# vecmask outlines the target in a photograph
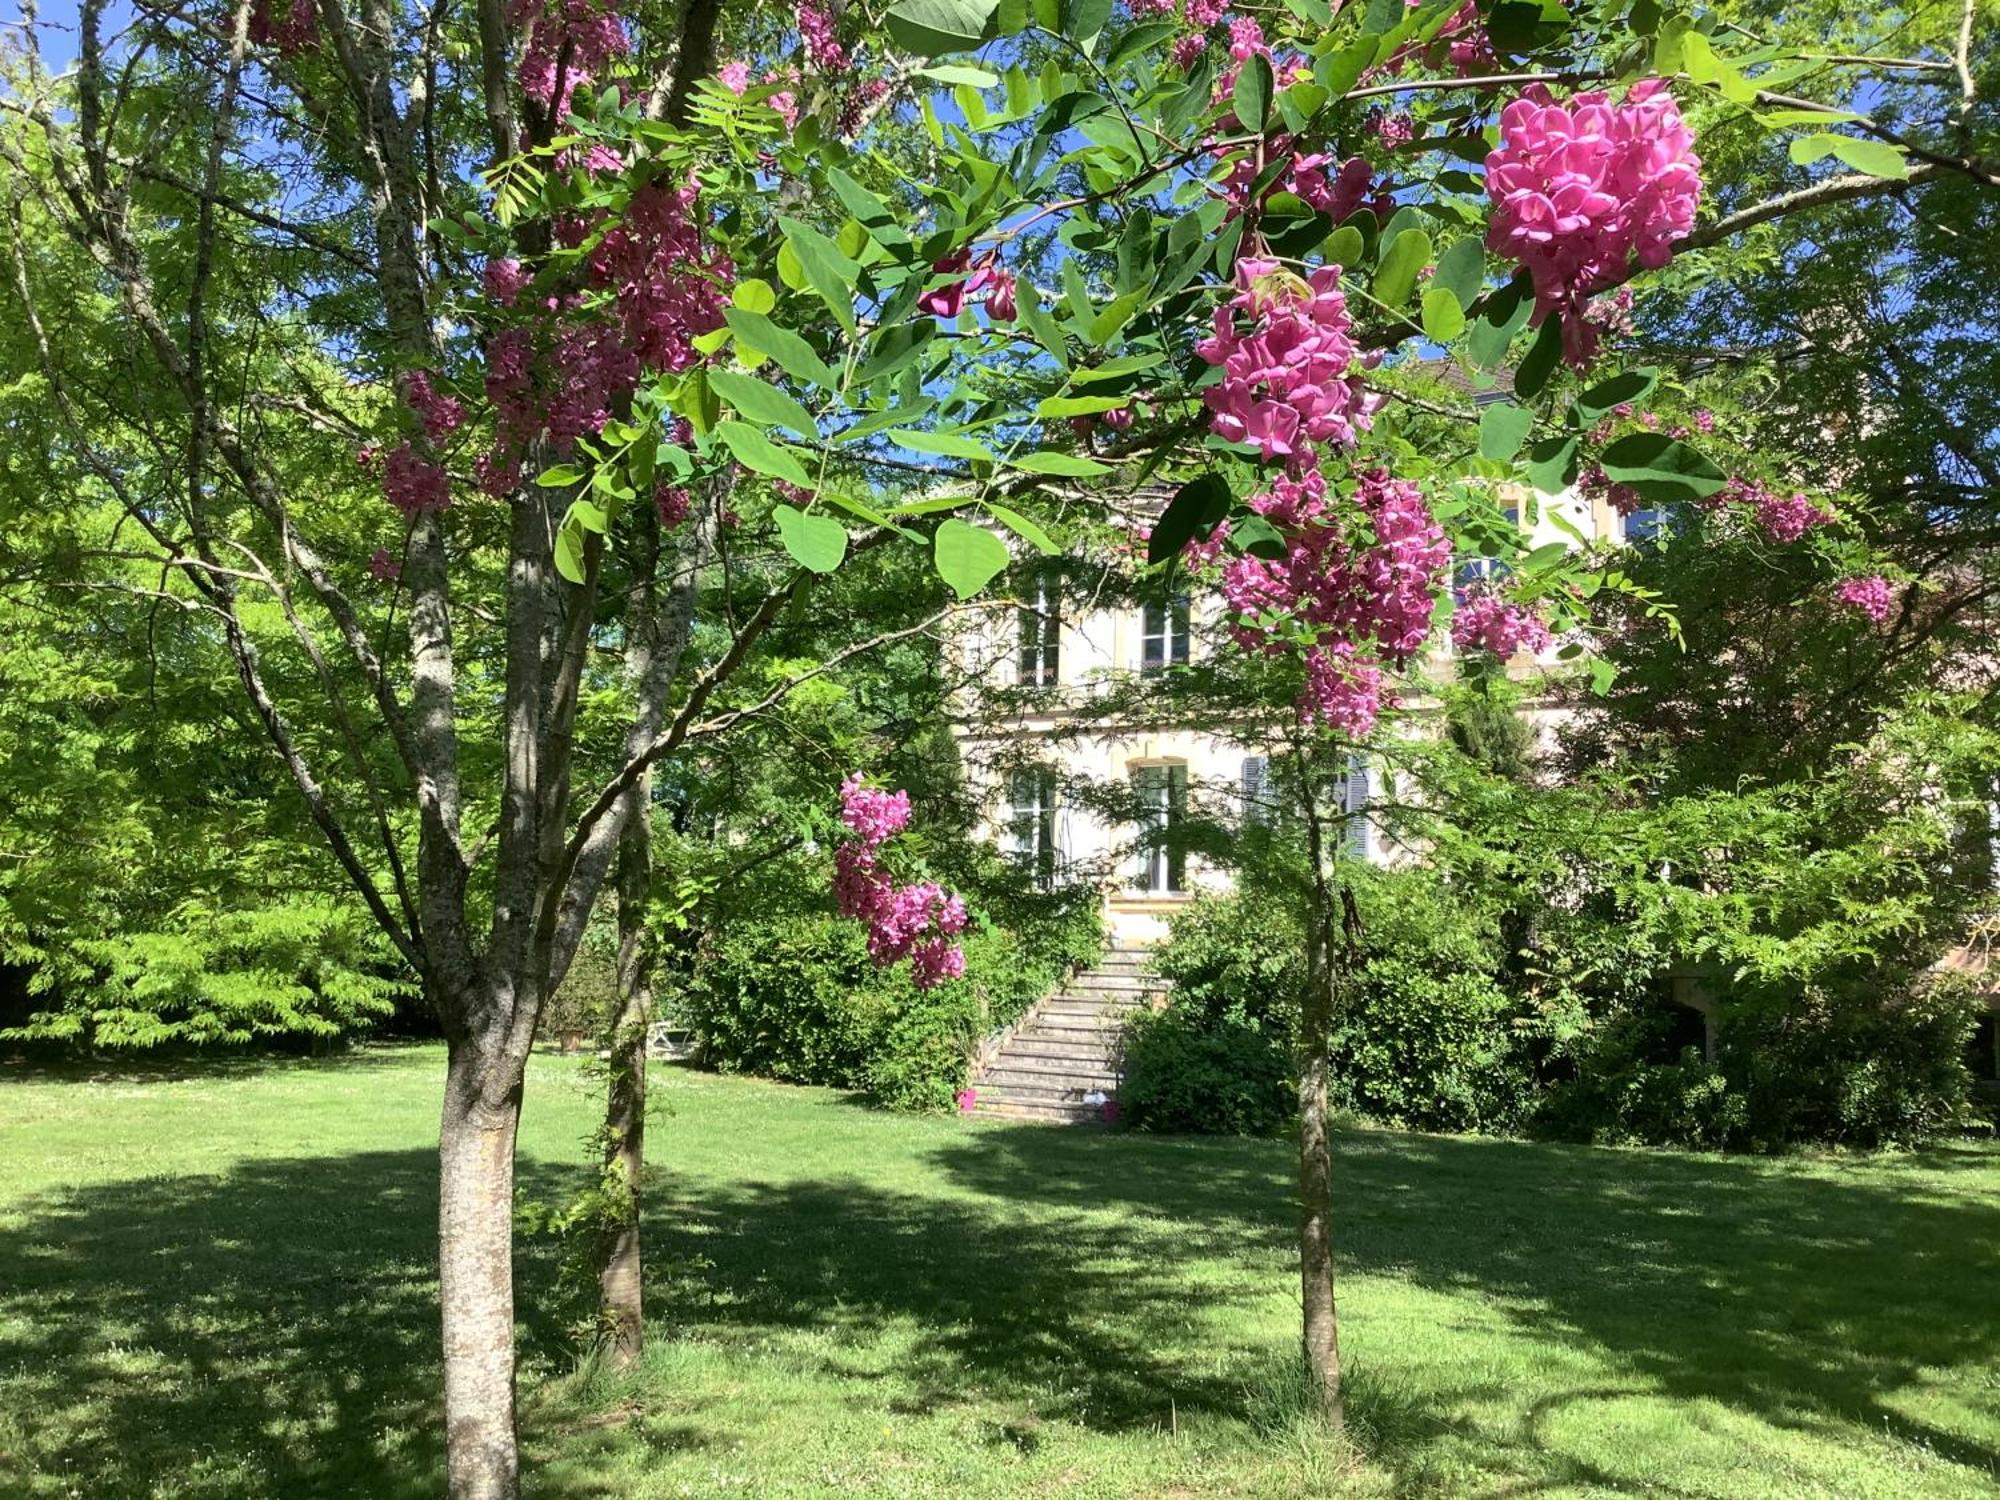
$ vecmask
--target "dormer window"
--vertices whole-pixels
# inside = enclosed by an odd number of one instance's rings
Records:
[[[1185,665],[1189,658],[1190,630],[1190,602],[1187,594],[1177,594],[1165,600],[1149,603],[1144,607],[1141,670],[1150,673],[1164,670],[1170,666]]]

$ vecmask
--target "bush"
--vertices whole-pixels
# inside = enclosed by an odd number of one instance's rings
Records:
[[[368,916],[348,903],[302,895],[244,909],[218,912],[190,900],[158,928],[75,940],[73,958],[94,973],[93,983],[73,979],[17,1027],[0,1030],[0,1040],[46,1041],[135,1050],[164,1046],[235,1046],[301,1040],[317,1048],[367,1029],[396,1010],[398,999],[414,993],[386,939]]]
[[[1132,1129],[1163,1132],[1269,1135],[1282,1131],[1294,1117],[1296,1095],[1288,1048],[1280,1036],[1240,1020],[1210,1018],[1194,1010],[1172,1006],[1159,1013],[1142,1013],[1126,1025],[1119,1118]]]
[[[1351,875],[1363,924],[1364,959],[1348,986],[1331,1045],[1335,1104],[1386,1122],[1429,1129],[1510,1129],[1519,1122],[1533,1091],[1532,1069],[1516,1039],[1517,1008],[1495,980],[1500,947],[1490,924],[1463,908],[1436,877],[1424,871],[1358,868]],[[1218,1091],[1211,1124],[1201,1124],[1199,1111],[1176,1111],[1195,1122],[1171,1128],[1227,1130],[1226,1088],[1213,1069],[1232,1057],[1257,1070],[1263,1065],[1235,1033],[1264,1034],[1282,1057],[1295,1045],[1298,995],[1304,979],[1304,933],[1282,904],[1244,892],[1202,898],[1175,920],[1170,939],[1155,955],[1155,967],[1175,985],[1168,1013],[1185,1032],[1212,1032],[1216,1042],[1198,1055],[1177,1041],[1198,1076],[1209,1078]],[[1131,1063],[1129,1059],[1120,1110],[1137,1110]],[[1174,1085],[1173,1098],[1192,1098],[1184,1084]]]
[[[1534,1116],[1538,1132],[1559,1138],[1598,1143],[1662,1145],[1697,1150],[1723,1150],[1739,1137],[1748,1114],[1745,1100],[1719,1068],[1707,1062],[1699,1049],[1686,1048],[1670,1061],[1657,1056],[1678,1018],[1662,1007],[1617,1017],[1603,1026],[1576,1055],[1577,1077],[1556,1083],[1548,1090]]]
[[[1892,979],[1884,994],[1865,976],[1852,976],[1842,983],[1780,1000],[1748,999],[1723,1009],[1716,1042],[1721,1066],[1748,1101],[1741,1144],[1760,1150],[1805,1140],[1863,1147],[1923,1145],[1971,1123],[1971,1078],[1964,1055],[1982,1009],[1964,977],[1913,976],[1898,993]]]
[[[927,992],[912,985],[905,965],[881,970],[867,957],[863,927],[824,910],[803,910],[774,890],[768,916],[757,916],[753,903],[742,901],[711,936],[675,1006],[676,1018],[695,1029],[709,1065],[783,1080],[862,1090],[893,1109],[947,1110],[967,1080],[969,1061],[979,1039],[1019,1018],[1072,968],[1094,961],[1101,948],[1099,900],[1093,888],[1041,893],[1006,886],[1003,871],[984,892],[973,890],[980,919],[965,938],[966,975]]]

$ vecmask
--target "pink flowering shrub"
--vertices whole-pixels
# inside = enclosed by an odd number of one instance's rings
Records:
[[[1817,504],[1798,491],[1783,496],[1755,481],[1738,478],[1730,481],[1712,500],[1712,504],[1738,504],[1752,508],[1758,525],[1770,539],[1781,544],[1795,543],[1811,529],[1833,523],[1836,518],[1831,510]]]
[[[1506,660],[1521,649],[1537,653],[1551,645],[1550,631],[1531,607],[1505,600],[1488,589],[1470,592],[1458,605],[1452,621],[1451,633],[1454,644],[1462,651],[1482,650]]]
[[[1892,609],[1892,596],[1889,581],[1878,575],[1852,577],[1842,580],[1838,590],[1838,597],[1842,603],[1856,610],[1878,625],[1886,621]]]
[[[1702,184],[1693,138],[1661,79],[1638,82],[1616,105],[1603,92],[1587,92],[1558,104],[1543,85],[1535,85],[1501,112],[1499,146],[1487,156],[1486,188],[1495,206],[1486,239],[1490,249],[1525,266],[1533,281],[1537,325],[1552,313],[1562,316],[1566,354],[1574,365],[1585,365],[1595,353],[1598,330],[1581,316],[1590,297],[1628,276],[1634,258],[1641,267],[1659,268],[1671,257],[1671,243],[1691,231]]]
[[[866,786],[857,773],[843,782],[841,819],[851,835],[836,847],[834,891],[840,913],[868,925],[867,947],[872,961],[884,968],[908,957],[914,985],[929,989],[964,974],[965,958],[962,947],[953,940],[964,930],[968,915],[963,899],[930,881],[898,886],[883,867],[880,855],[885,845],[907,827],[911,811],[906,791],[891,793]]]

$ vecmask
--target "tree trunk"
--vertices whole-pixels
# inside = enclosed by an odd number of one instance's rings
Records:
[[[641,1194],[647,1078],[646,1040],[651,1014],[651,945],[646,923],[651,873],[650,772],[630,794],[635,804],[629,811],[621,837],[617,874],[619,945],[617,978],[619,1007],[611,1031],[604,1152],[607,1186],[621,1191],[615,1216],[604,1227],[599,1273],[601,1350],[613,1369],[629,1369],[642,1354],[644,1340],[641,1235]]]
[[[1308,940],[1307,990],[1301,1009],[1299,1092],[1300,1130],[1300,1264],[1303,1317],[1303,1351],[1322,1416],[1336,1430],[1344,1425],[1336,1302],[1333,1283],[1331,1157],[1328,1119],[1329,1053],[1337,976],[1332,936],[1333,916],[1324,885],[1316,888]]]
[[[448,1489],[451,1500],[515,1500],[519,1493],[512,1267],[513,1169],[521,1095],[520,1069],[503,1060],[501,1049],[467,1037],[451,1040],[440,1142],[439,1232]]]

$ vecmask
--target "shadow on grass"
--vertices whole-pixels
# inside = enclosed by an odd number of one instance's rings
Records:
[[[0,1493],[144,1496],[168,1473],[187,1497],[431,1496],[440,1471],[433,1257],[435,1158],[415,1150],[247,1163],[222,1176],[118,1182],[23,1203],[0,1248]],[[1145,1430],[1201,1411],[1258,1421],[1240,1379],[1207,1372],[1270,1361],[1270,1347],[1243,1345],[1236,1360],[1184,1358],[1190,1296],[1215,1311],[1266,1300],[1289,1255],[1291,1170],[1282,1144],[1157,1140],[1022,1126],[941,1135],[931,1157],[964,1196],[892,1190],[863,1181],[697,1182],[661,1199],[651,1218],[652,1304],[713,1334],[826,1333],[799,1346],[857,1400],[915,1413],[994,1396],[1016,1401],[1029,1421],[1064,1417],[1102,1431]],[[1503,1464],[1521,1491],[1620,1481],[1545,1448],[1540,1428],[1558,1406],[1657,1389],[1676,1399],[1707,1398],[1781,1426],[1885,1428],[1952,1460],[1990,1472],[2000,1461],[1990,1447],[1896,1413],[1891,1401],[1923,1371],[1991,1358],[2000,1335],[1992,1289],[2000,1204],[1936,1190],[1902,1191],[1888,1172],[1809,1178],[1757,1163],[1359,1132],[1340,1141],[1343,1266],[1491,1299],[1531,1337],[1600,1347],[1624,1389],[1563,1392],[1526,1412]],[[1486,1387],[1419,1395],[1363,1382],[1356,1409],[1375,1457],[1413,1477],[1452,1428],[1439,1405],[1505,1394]],[[645,1441],[691,1452],[728,1437],[729,1412],[696,1409]],[[545,1248],[528,1245],[519,1270],[523,1310],[544,1306],[553,1275]],[[533,1452],[592,1446],[592,1416],[539,1432],[530,1418]],[[523,1192],[553,1198],[575,1179],[568,1171],[524,1160]],[[528,1353],[559,1361],[560,1339],[546,1314],[523,1325]],[[587,1478],[559,1486],[562,1495],[605,1493]],[[606,1451],[625,1441],[604,1413]]]
[[[1814,1176],[1772,1161],[1377,1132],[1348,1132],[1336,1145],[1336,1241],[1342,1268],[1493,1299],[1526,1334],[1582,1341],[1671,1399],[1709,1399],[1783,1428],[1862,1428],[1926,1448],[1943,1458],[2000,1478],[2000,1449],[1896,1410],[1895,1395],[1940,1370],[1973,1369],[2000,1354],[2000,1198],[1963,1193],[1948,1175],[1930,1183],[1878,1163]],[[1291,1244],[1289,1149],[1268,1142],[1169,1140],[1144,1153],[1119,1151],[1059,1129],[977,1132],[938,1153],[956,1180],[1002,1199],[1121,1206],[1140,1215]],[[1945,1173],[1995,1164],[1991,1152],[1945,1149],[1918,1160]],[[1392,1422],[1385,1459],[1437,1424],[1427,1416]],[[1520,1425],[1523,1447],[1539,1451],[1545,1412],[1528,1411]]]
[[[283,1073],[324,1071],[381,1064],[384,1060],[435,1050],[435,1043],[419,1039],[373,1038],[362,1044],[339,1047],[317,1054],[257,1050],[191,1049],[180,1052],[168,1050],[121,1055],[109,1052],[86,1056],[58,1047],[26,1047],[0,1051],[0,1089],[11,1083],[87,1083],[131,1086],[247,1079]]]

